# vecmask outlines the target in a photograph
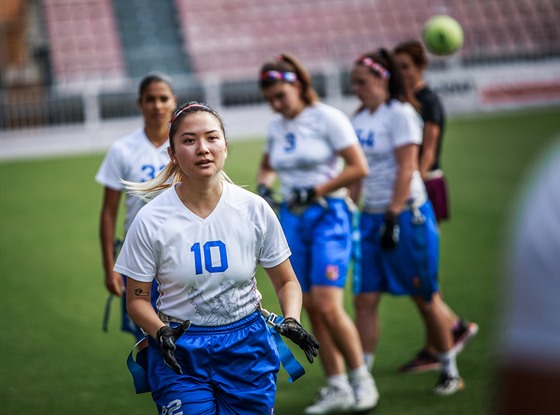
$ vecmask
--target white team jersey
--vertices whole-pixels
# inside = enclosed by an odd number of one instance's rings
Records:
[[[397,163],[394,149],[411,143],[420,145],[422,141],[422,121],[419,115],[410,104],[401,102],[397,100],[392,100],[388,103],[384,103],[372,114],[366,107],[354,116],[352,122],[361,145],[367,159],[370,171],[368,176],[364,180],[363,192],[364,208],[372,210],[383,210],[389,205],[394,191],[394,186],[397,173]],[[419,203],[426,199],[426,192],[419,171],[415,171],[411,181],[409,198]]]
[[[542,370],[544,365],[550,372],[557,374],[560,367],[560,140],[556,139],[552,148],[543,153],[529,183],[525,184],[523,198],[518,203],[516,221],[512,223],[514,230],[508,239],[508,262],[505,277],[505,315],[503,323],[504,331],[499,355],[505,358],[511,366]]]
[[[292,188],[312,187],[325,182],[339,174],[343,167],[343,162],[336,153],[358,143],[357,137],[347,116],[339,110],[321,103],[306,107],[295,119],[287,119],[278,114],[273,118],[268,127],[266,149],[271,167],[277,172],[281,183],[281,191],[284,198],[288,196]]]
[[[133,182],[143,182],[154,178],[169,162],[169,157],[167,152],[168,142],[159,147],[155,147],[148,139],[143,129],[139,129],[133,133],[123,137],[115,142],[111,147],[101,165],[95,178],[97,182],[111,189],[120,191],[124,188],[120,179]],[[125,216],[124,230],[126,234],[137,212],[147,203],[138,197],[125,194],[126,218]]]
[[[150,282],[156,277],[160,294],[156,307],[165,314],[182,320],[189,319],[194,325],[211,326],[224,325],[237,321],[255,311],[261,299],[261,295],[257,289],[255,276],[259,262],[266,269],[280,264],[289,257],[291,253],[279,222],[274,212],[262,198],[233,184],[223,182],[223,193],[213,212],[205,220],[197,216],[181,203],[174,186],[158,195],[138,213],[130,228],[115,266],[115,271],[139,281]]]

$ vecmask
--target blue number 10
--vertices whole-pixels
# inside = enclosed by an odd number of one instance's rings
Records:
[[[204,266],[207,272],[224,272],[228,267],[227,251],[225,245],[222,241],[208,241],[203,245],[204,257]],[[194,254],[195,266],[195,274],[202,274],[202,253],[200,243],[196,242],[190,249]],[[218,266],[213,266],[212,257],[212,247],[218,247],[220,259]]]

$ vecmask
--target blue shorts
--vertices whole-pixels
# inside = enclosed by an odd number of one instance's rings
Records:
[[[126,301],[126,295],[121,296],[121,312],[122,310],[121,330],[130,333],[136,337],[136,342],[142,339],[146,336],[142,331],[139,326],[137,326],[129,315],[127,310]],[[150,292],[152,306],[157,310],[156,305],[157,300],[159,295],[158,288],[158,282],[154,279],[152,284],[151,293]],[[121,274],[126,288],[127,280],[127,276]]]
[[[399,244],[393,251],[386,251],[381,248],[380,241],[380,229],[384,221],[384,213],[373,214],[362,212],[360,218],[361,254],[359,272],[354,273],[354,290],[355,294],[370,292],[386,292],[396,295],[421,295],[427,300],[431,299],[432,294],[439,290],[437,278],[439,254],[439,236],[436,219],[430,202],[427,202],[417,210],[417,216],[410,210],[405,210],[400,214],[398,219],[400,230]]]
[[[347,278],[348,266],[350,261],[352,244],[351,237],[351,215],[345,200],[337,198],[326,198],[327,208],[317,203],[313,203],[299,216],[293,213],[283,204],[280,210],[280,221],[292,253],[290,261],[300,283],[303,292],[309,292],[312,286],[316,285],[344,287]]]
[[[155,340],[149,336],[148,357],[148,375],[153,399],[160,414],[182,413],[186,414],[215,415],[253,414],[258,415],[274,413],[277,374],[280,366],[279,353],[273,337],[260,313],[257,311],[237,322],[223,326],[212,327],[204,326],[191,326],[176,343],[175,356],[184,374],[179,376],[165,364]]]

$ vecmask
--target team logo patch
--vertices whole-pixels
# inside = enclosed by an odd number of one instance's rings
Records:
[[[337,280],[339,277],[339,267],[336,265],[327,265],[326,270],[326,277],[328,280],[333,281]]]

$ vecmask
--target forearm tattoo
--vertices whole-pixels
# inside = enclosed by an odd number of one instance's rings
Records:
[[[151,294],[147,291],[145,291],[140,288],[138,288],[134,290],[134,292],[136,296],[148,296]]]

